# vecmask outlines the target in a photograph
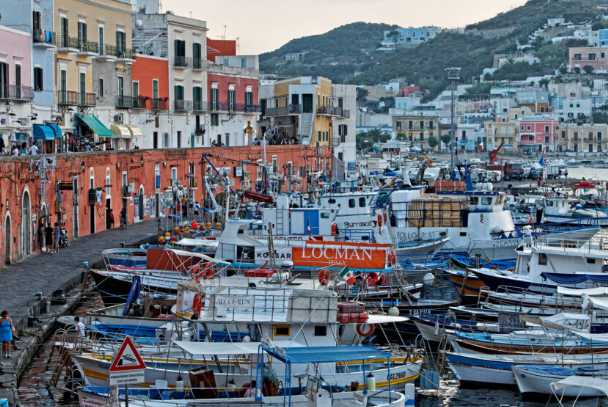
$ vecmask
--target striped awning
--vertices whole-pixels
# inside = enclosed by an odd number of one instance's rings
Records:
[[[141,128],[134,126],[128,126],[129,129],[131,133],[132,137],[143,137],[144,135],[142,130],[141,129]]]

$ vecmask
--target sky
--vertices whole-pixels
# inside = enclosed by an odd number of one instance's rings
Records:
[[[161,0],[163,8],[184,16],[206,20],[209,30],[208,37],[238,39],[240,54],[258,54],[276,49],[292,39],[310,35],[321,34],[341,25],[356,21],[377,22],[407,26],[433,25],[452,28],[459,27],[489,18],[499,13],[524,4],[527,0]]]

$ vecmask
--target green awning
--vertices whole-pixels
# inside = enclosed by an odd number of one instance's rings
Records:
[[[112,131],[105,126],[95,115],[85,115],[79,114],[75,116],[90,128],[89,129],[95,133],[99,137],[109,138],[113,138]]]
[[[34,124],[33,126],[33,130],[34,140],[53,141],[55,138],[55,134],[52,128],[46,125],[42,124]]]
[[[53,130],[56,139],[61,139],[62,137],[62,131],[60,127],[57,124],[53,123],[48,123],[45,125],[49,127]]]

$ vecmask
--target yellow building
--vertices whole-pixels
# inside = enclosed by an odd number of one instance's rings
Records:
[[[94,63],[111,62],[115,71],[124,72],[126,64],[130,63],[132,58],[132,11],[130,3],[126,0],[55,0],[55,23],[57,39],[56,72],[56,86],[58,93],[57,101],[59,106],[77,106],[81,108],[96,106],[98,97],[104,97],[106,92],[112,95],[116,94],[118,88],[103,85],[96,96],[97,85],[94,80]]]
[[[300,77],[278,81],[261,87],[261,96],[262,118],[260,122],[261,133],[266,135],[268,141],[272,144],[301,144],[327,146],[338,141],[334,132],[333,119],[344,117],[349,113],[343,108],[344,102],[341,98],[335,97],[331,80],[321,77]]]

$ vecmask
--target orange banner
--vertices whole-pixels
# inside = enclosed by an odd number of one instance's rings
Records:
[[[311,246],[292,248],[292,259],[294,266],[317,267],[337,266],[361,269],[384,269],[386,265],[386,247],[375,247],[369,244],[363,246],[349,245],[329,245],[315,244]]]

